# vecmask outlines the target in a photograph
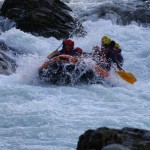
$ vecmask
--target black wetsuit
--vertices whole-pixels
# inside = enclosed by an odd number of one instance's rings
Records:
[[[111,41],[109,45],[105,48],[103,48],[103,53],[102,51],[103,55],[105,55],[106,60],[108,64],[107,63],[106,69],[109,70],[110,70],[111,64],[111,62],[115,63],[120,70],[121,68],[118,58],[116,56],[115,49],[114,51],[115,42],[113,41]],[[120,59],[120,62],[122,58],[123,60],[123,56],[121,59],[121,55],[119,59]]]

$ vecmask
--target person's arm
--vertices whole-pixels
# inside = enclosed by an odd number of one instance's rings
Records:
[[[108,52],[109,50],[108,54],[109,52],[109,56],[111,60],[115,65],[116,63],[117,68],[120,70],[122,70],[121,66],[120,66],[116,57],[114,49],[115,43],[114,41],[111,41],[109,45]]]
[[[112,62],[116,65],[119,70],[123,70],[120,65],[117,59],[114,51],[112,49],[110,52],[110,57]]]
[[[122,54],[120,53],[118,53],[118,55],[117,59],[120,66],[122,67],[123,65],[124,60]]]
[[[111,60],[112,62],[117,64],[117,60],[114,49],[115,43],[114,41],[111,41],[108,47],[108,52],[107,52],[109,56],[108,56]]]

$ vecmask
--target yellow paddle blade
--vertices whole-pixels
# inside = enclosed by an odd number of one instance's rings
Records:
[[[131,84],[135,84],[133,83],[137,81],[136,77],[132,74],[133,73],[122,71],[124,70],[120,70],[116,72],[118,73],[118,75],[127,82]]]

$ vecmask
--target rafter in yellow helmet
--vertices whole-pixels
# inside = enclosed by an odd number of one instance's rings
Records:
[[[102,44],[106,44],[106,45],[110,44],[111,40],[111,38],[107,36],[103,36],[101,40]]]

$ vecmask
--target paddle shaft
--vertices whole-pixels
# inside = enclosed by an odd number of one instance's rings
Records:
[[[84,17],[82,18],[76,22],[77,26],[69,35],[68,38],[65,39],[65,40],[72,37],[76,30],[79,29],[80,25],[81,27],[82,22],[86,20],[86,17]],[[58,51],[63,45],[64,39],[63,41],[59,46],[57,49],[47,56],[48,60],[49,59],[60,51]]]
[[[77,25],[75,29],[69,34],[68,38],[65,39],[65,40],[72,37],[76,30],[79,29],[79,28],[83,22],[84,21],[86,20],[86,17],[84,17],[80,19],[76,22]],[[61,45],[55,50],[59,50],[60,47],[62,47],[63,43],[62,41]],[[63,39],[63,41],[64,41],[64,40]]]

